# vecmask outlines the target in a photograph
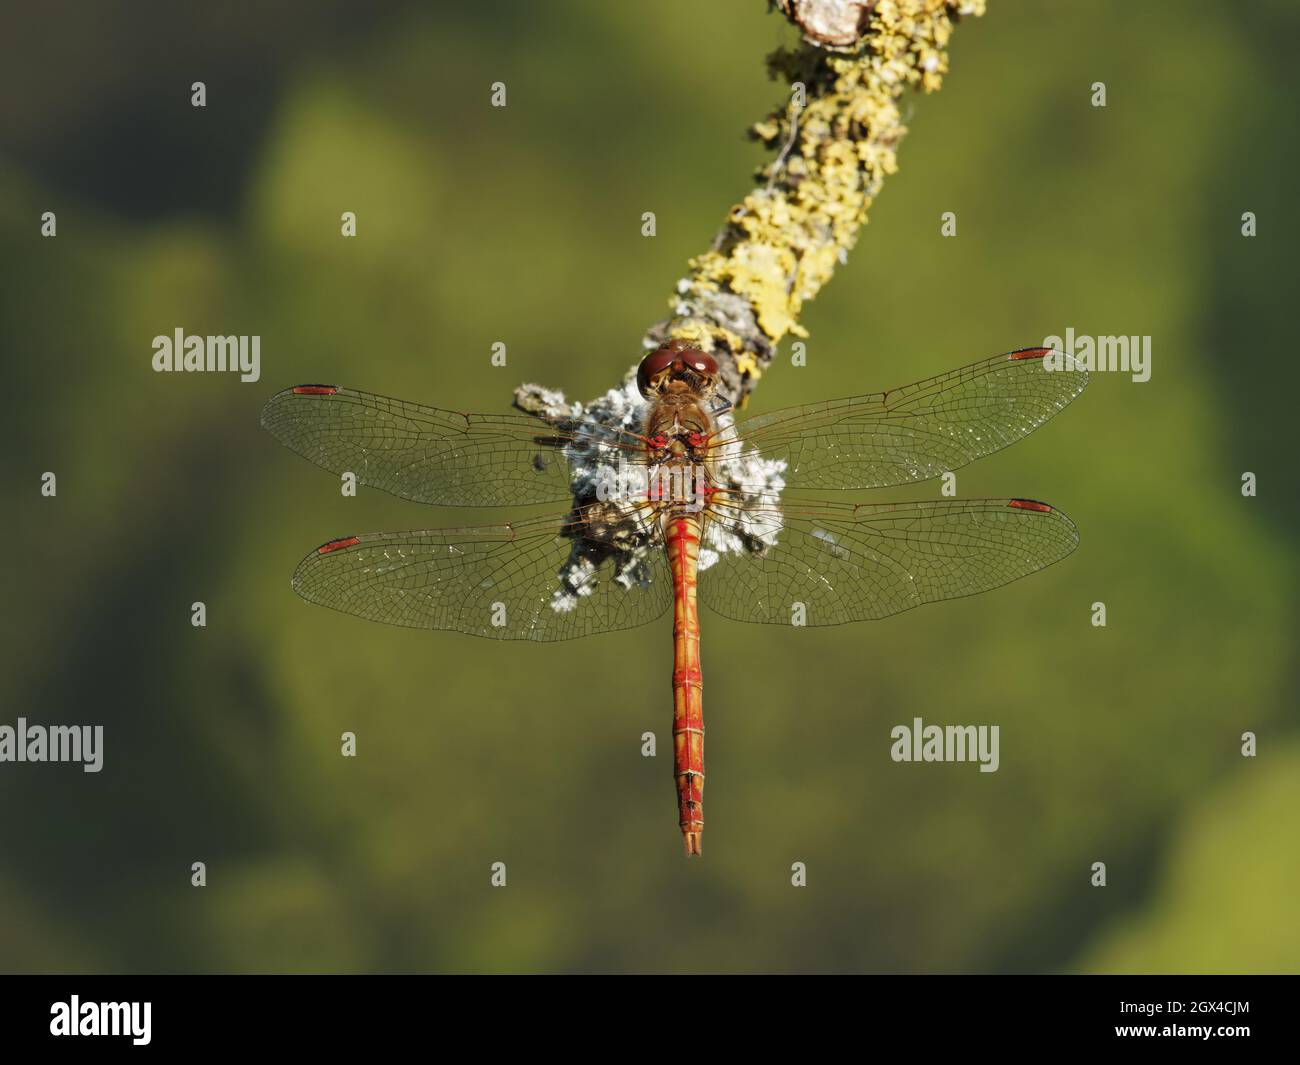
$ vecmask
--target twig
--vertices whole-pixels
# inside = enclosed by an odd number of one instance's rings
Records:
[[[803,83],[807,103],[801,108],[789,103],[752,127],[750,134],[778,152],[773,162],[759,171],[763,183],[732,208],[708,251],[693,259],[670,302],[672,315],[647,330],[642,347],[651,349],[669,337],[686,337],[713,354],[721,369],[723,393],[738,407],[743,404],[787,335],[807,336],[798,319],[804,303],[814,297],[851,250],[885,176],[897,170],[896,148],[906,131],[898,104],[906,90],[937,91],[947,68],[946,46],[959,17],[984,14],[985,0],[776,0],[778,8],[805,36],[800,47],[780,49],[767,58],[771,76]],[[589,406],[567,404],[562,394],[531,384],[516,389],[516,407],[552,421],[575,418],[627,417],[626,403],[638,400],[629,385],[635,364],[620,386]]]

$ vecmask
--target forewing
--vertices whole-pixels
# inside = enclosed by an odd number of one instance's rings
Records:
[[[262,425],[287,447],[330,472],[354,472],[359,483],[414,501],[432,504],[487,507],[559,502],[571,498],[570,465],[562,449],[574,447],[590,458],[617,464],[620,453],[630,461],[638,461],[643,447],[629,434],[589,422],[580,429],[553,430],[537,419],[524,414],[463,414],[335,386],[306,385],[284,390],[270,399],[262,413]]]
[[[891,486],[933,478],[1009,446],[1049,420],[1084,390],[1088,375],[1082,366],[1062,353],[1040,348],[1000,355],[929,380],[885,392],[795,407],[749,418],[715,436],[713,443],[721,452],[785,461],[782,477],[788,488],[861,489]],[[743,482],[744,462],[735,465]]]

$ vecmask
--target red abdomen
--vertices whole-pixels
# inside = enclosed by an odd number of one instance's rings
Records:
[[[704,782],[702,689],[696,587],[701,521],[698,513],[667,517],[665,532],[674,583],[674,665],[673,680],[674,718],[673,737],[680,824],[688,854],[700,854],[703,823],[702,797]]]

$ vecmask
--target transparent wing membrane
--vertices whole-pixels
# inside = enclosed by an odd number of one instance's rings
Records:
[[[1029,434],[1069,404],[1087,386],[1087,371],[1063,354],[1045,349],[1027,349],[994,357],[934,378],[886,392],[789,408],[744,420],[713,438],[713,445],[786,462],[783,478],[788,488],[863,489],[891,486],[933,478],[1000,450]]]
[[[302,561],[293,575],[293,588],[306,600],[370,620],[407,627],[452,630],[489,638],[555,641],[643,625],[664,614],[671,602],[671,584],[666,557],[654,526],[635,517],[614,526],[596,517],[576,520],[567,514],[489,526],[358,535],[324,544]]]
[[[1088,374],[1064,355],[1039,348],[1012,352],[904,388],[762,414],[711,434],[701,446],[711,450],[713,483],[700,497],[705,517],[698,586],[701,603],[734,620],[778,624],[826,625],[885,617],[920,605],[991,590],[1050,565],[1072,552],[1079,538],[1069,518],[1047,505],[1016,499],[861,505],[782,498],[775,476],[792,489],[866,489],[929,479],[1009,446],[1049,420],[1084,390]],[[671,494],[652,489],[636,500],[605,501],[585,479],[579,505],[567,514],[473,527],[359,535],[327,543],[301,562],[292,583],[303,598],[363,618],[408,627],[454,630],[495,639],[561,640],[642,625],[664,614],[672,602],[672,581],[659,522]],[[422,503],[489,507],[574,501],[573,475],[594,476],[595,465],[646,467],[651,443],[634,432],[576,419],[556,429],[526,414],[466,415],[330,385],[292,388],[275,395],[263,409],[262,424],[285,445],[328,471],[355,473],[359,482]]]
[[[1001,499],[869,505],[822,502],[774,507],[764,516],[776,542],[760,553],[723,553],[699,574],[699,600],[720,615],[739,621],[790,625],[800,603],[805,625],[818,626],[882,618],[927,603],[968,596],[996,588],[1044,568],[1070,554],[1079,543],[1076,528],[1062,512],[1034,501]],[[736,528],[743,517],[723,504],[710,509],[709,521],[719,527],[705,532],[706,549],[717,532]],[[754,516],[750,507],[744,516],[752,526]]]
[[[463,414],[334,386],[313,385],[287,389],[274,396],[262,411],[262,425],[284,445],[328,471],[355,473],[359,483],[420,503],[465,506],[507,506],[566,501],[570,496],[570,467],[562,449],[571,444],[587,453],[606,452],[606,461],[637,461],[645,446],[632,435],[592,423],[575,430],[553,430],[534,417],[522,414]]]

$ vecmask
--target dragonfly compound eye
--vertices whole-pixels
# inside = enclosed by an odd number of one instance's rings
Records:
[[[662,345],[643,359],[638,370],[638,387],[642,395],[648,398],[656,392],[665,376],[671,374],[674,369],[689,368],[697,373],[711,377],[717,374],[717,364],[711,356],[682,339],[676,338]]]
[[[688,365],[697,372],[710,378],[716,377],[718,370],[716,361],[707,353],[697,350],[692,350],[682,353]]]

